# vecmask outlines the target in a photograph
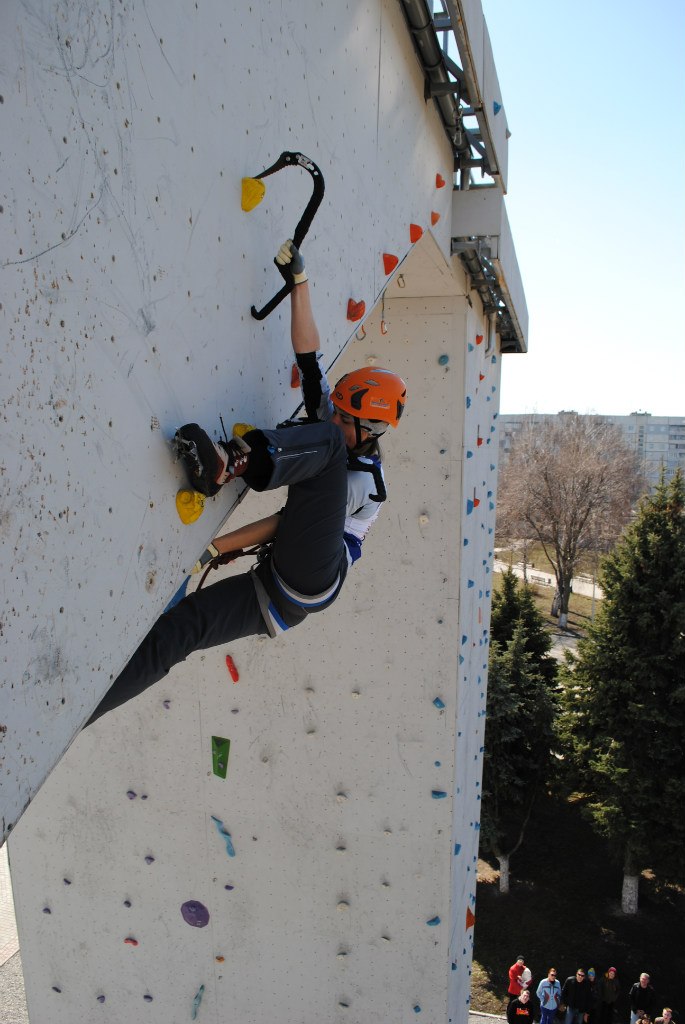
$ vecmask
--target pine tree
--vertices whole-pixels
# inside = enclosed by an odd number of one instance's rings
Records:
[[[595,621],[563,674],[565,685],[565,730],[571,742],[571,757],[576,776],[589,800],[588,809],[597,831],[605,836],[624,863],[623,907],[628,913],[637,911],[637,885],[640,871],[647,867],[677,880],[685,881],[685,609],[685,488],[680,471],[668,485],[663,479],[653,495],[644,500],[635,520],[603,564],[601,579],[605,597]]]
[[[535,655],[528,648],[530,642],[529,629],[520,618],[514,626],[511,638],[503,643],[493,641],[490,654],[482,793],[481,837],[482,849],[494,853],[500,864],[500,891],[508,892],[510,857],[521,845],[536,795],[546,778],[551,756],[555,697]]]
[[[557,679],[557,663],[550,653],[552,641],[543,619],[535,604],[532,590],[527,584],[521,583],[511,569],[501,574],[501,582],[499,590],[493,594],[490,632],[492,640],[504,646],[512,639],[516,626],[521,623],[526,627],[525,642],[525,650],[533,656],[533,662],[550,686],[555,686]]]

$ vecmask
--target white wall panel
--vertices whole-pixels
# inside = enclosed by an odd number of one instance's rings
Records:
[[[173,498],[183,477],[166,444],[179,422],[198,420],[219,432],[219,416],[273,422],[292,411],[287,317],[281,309],[259,325],[248,314],[251,302],[261,306],[282,283],[271,261],[278,244],[293,231],[310,193],[309,175],[290,168],[267,180],[266,201],[248,216],[240,210],[240,179],[270,165],[283,149],[301,149],[321,164],[328,191],[305,246],[328,359],[340,352],[352,330],[346,318],[347,298],[364,299],[370,308],[384,282],[381,253],[407,254],[411,220],[428,226],[432,209],[442,213],[435,235],[444,253],[449,251],[449,189],[435,190],[436,171],[448,179],[451,157],[433,111],[424,105],[410,41],[394,3],[351,1],[332,10],[313,0],[260,5],[258,11],[210,0],[205,3],[14,2],[3,4],[0,59],[3,121],[0,280],[4,339],[2,350],[3,458],[1,509],[3,560],[11,568],[2,593],[2,826],[5,834],[121,668],[238,496],[230,487],[190,529],[178,523]]]

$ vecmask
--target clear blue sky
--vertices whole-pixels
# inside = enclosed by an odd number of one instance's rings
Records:
[[[504,356],[501,407],[502,413],[571,410],[624,415],[639,409],[658,415],[685,415],[685,1],[656,0],[651,4],[627,0],[482,0],[510,131],[507,207],[529,310],[529,354]]]

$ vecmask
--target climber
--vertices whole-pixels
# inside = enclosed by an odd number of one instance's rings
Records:
[[[404,408],[407,386],[398,375],[377,367],[365,367],[342,376],[332,391],[320,366],[319,334],[313,317],[307,275],[301,253],[288,241],[280,247],[275,261],[286,281],[294,284],[291,294],[291,339],[301,379],[306,417],[267,430],[236,423],[231,440],[215,442],[195,423],[178,429],[174,445],[184,461],[191,486],[205,495],[214,495],[224,483],[241,475],[256,492],[288,486],[287,502],[280,512],[215,538],[195,566],[195,572],[212,560],[255,545],[262,546],[259,559],[249,572],[226,578],[183,599],[158,619],[87,724],[145,690],[191,653],[251,635],[268,634],[273,637],[300,623],[308,614],[327,609],[338,596],[350,566],[360,557],[363,539],[378,515],[386,496],[378,440],[390,425],[397,427]]]

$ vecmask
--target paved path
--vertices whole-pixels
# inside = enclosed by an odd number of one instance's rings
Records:
[[[23,974],[15,918],[11,883],[8,866],[7,849],[6,845],[0,849],[0,1024],[29,1024],[25,995]]]
[[[0,966],[7,962],[19,949],[10,876],[8,864],[7,845],[0,848]]]
[[[600,587],[593,581],[592,577],[584,576],[579,576],[572,579],[572,588],[574,593],[589,597],[593,597],[593,588],[596,599],[603,599],[603,593]],[[528,566],[527,571],[528,582],[548,587],[556,587],[555,574],[545,571],[536,569]],[[517,563],[510,566],[507,562],[494,559],[494,572],[505,572],[510,568],[518,578],[524,578],[523,563]]]

